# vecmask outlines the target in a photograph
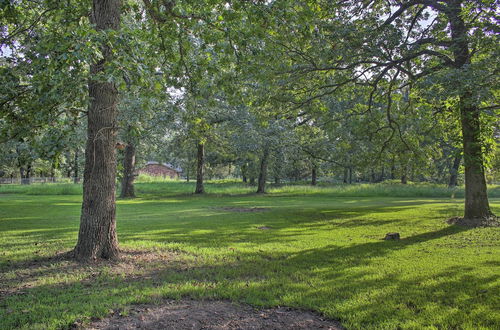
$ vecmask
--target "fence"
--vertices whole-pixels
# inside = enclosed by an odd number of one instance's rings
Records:
[[[24,178],[8,177],[6,178],[0,178],[0,184],[18,184],[45,183],[67,183],[80,182],[80,178],[57,177],[36,177]]]

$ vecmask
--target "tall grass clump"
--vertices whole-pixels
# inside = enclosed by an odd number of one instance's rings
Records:
[[[136,183],[145,183],[164,182],[178,182],[182,180],[179,178],[172,178],[168,176],[162,177],[164,176],[154,176],[142,173],[136,177],[135,182]]]
[[[397,183],[357,184],[331,184],[323,183],[317,186],[294,184],[276,186],[269,183],[266,196],[280,196],[321,195],[335,197],[412,197],[451,198],[464,198],[464,186],[451,189],[444,185],[423,183],[415,183],[404,185]],[[152,198],[157,198],[181,195],[192,195],[195,188],[195,182],[146,176],[142,176],[135,184],[136,193],[139,197]],[[82,195],[82,185],[70,183],[35,183],[30,185],[10,184],[0,185],[0,194],[52,195]],[[233,180],[207,180],[205,184],[206,195],[215,196],[247,195],[255,193],[257,187]],[[487,195],[491,198],[500,198],[500,185],[489,185]],[[117,193],[120,189],[119,184],[117,184]]]
[[[195,187],[195,182],[193,181],[188,182],[179,180],[173,180],[169,181],[144,182],[140,181],[135,184],[136,191],[138,195],[142,195],[162,197],[178,195],[188,195],[193,194]],[[239,195],[252,193],[257,188],[241,183],[233,181],[235,180],[229,181],[209,180],[204,183],[206,192],[209,195]]]
[[[0,185],[0,194],[15,194],[38,195],[82,195],[82,184],[64,183],[35,183],[28,185],[12,184],[4,185]]]
[[[286,185],[279,187],[273,187],[269,189],[269,193],[283,196],[290,195],[299,195],[320,194],[329,195],[335,197],[433,197],[456,198],[464,198],[464,187],[449,188],[444,185],[432,184],[407,184],[409,185],[395,184],[378,183],[376,184],[361,184],[321,186]],[[488,195],[491,197],[500,197],[500,186],[489,186]]]

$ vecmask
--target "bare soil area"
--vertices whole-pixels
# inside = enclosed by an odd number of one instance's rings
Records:
[[[111,317],[91,323],[86,329],[175,329],[179,330],[190,329],[322,329],[329,329],[333,330],[344,329],[338,322],[324,319],[317,314],[305,311],[300,311],[288,308],[256,309],[250,306],[223,301],[166,300],[162,305],[136,305],[125,311],[116,311]]]
[[[464,226],[469,227],[500,227],[500,217],[492,216],[488,218],[476,219],[472,219],[461,217],[456,217],[448,219],[447,222],[448,224]]]

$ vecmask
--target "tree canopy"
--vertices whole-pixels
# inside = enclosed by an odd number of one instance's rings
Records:
[[[241,176],[244,182],[258,183],[257,192],[265,192],[266,181],[301,180],[308,178],[316,185],[319,176],[338,182],[398,180],[404,184],[411,180],[445,183],[452,187],[463,181],[466,189],[464,223],[485,224],[494,216],[489,207],[486,180],[498,180],[499,55],[497,2],[493,0],[327,1],[208,1],[120,0],[66,1],[0,1],[0,134],[1,152],[0,175],[28,179],[36,167],[53,177],[65,171],[77,179],[84,164],[84,202],[79,242],[75,251],[77,259],[110,258],[118,256],[114,211],[117,144],[126,146],[118,155],[123,197],[134,197],[133,183],[136,167],[153,158],[182,167],[187,180],[196,172],[198,193],[204,193],[203,177]],[[79,156],[85,148],[85,165]]]

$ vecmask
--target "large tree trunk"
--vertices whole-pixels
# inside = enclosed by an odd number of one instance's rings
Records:
[[[197,176],[195,192],[197,194],[203,194],[204,192],[204,182],[203,184],[204,176],[204,144],[202,143],[198,143],[197,150]]]
[[[490,209],[487,194],[487,188],[485,179],[482,150],[481,149],[479,112],[477,108],[472,109],[462,103],[470,101],[461,97],[460,103],[464,152],[465,182],[465,207],[464,218],[487,218],[493,215]]]
[[[472,88],[468,86],[462,86],[459,96],[459,105],[461,121],[463,141],[463,150],[465,174],[465,206],[464,217],[467,219],[477,219],[476,224],[481,224],[481,220],[493,216],[489,206],[484,169],[484,163],[481,142],[480,111],[477,103],[477,99]],[[471,62],[467,34],[467,29],[461,15],[462,6],[461,5],[462,1],[455,0],[449,5],[450,9],[447,13],[450,21],[450,25],[453,44],[451,48],[454,54],[455,64],[458,69],[468,70]]]
[[[458,184],[458,173],[461,161],[462,156],[459,154],[454,157],[454,160],[452,165],[450,169],[450,175],[448,187],[451,188],[453,188],[457,186]]]
[[[114,83],[101,79],[95,80],[96,75],[104,71],[106,63],[112,59],[112,51],[109,45],[101,44],[102,57],[99,61],[91,63],[90,69],[91,77],[88,84],[90,101],[88,113],[88,121],[83,190],[83,199],[78,240],[77,244],[74,250],[74,256],[77,260],[90,261],[101,258],[108,259],[115,259],[119,257],[118,241],[116,233],[115,204],[116,158],[115,147],[116,141],[118,92]],[[91,20],[95,24],[98,31],[119,29],[120,19],[120,0],[94,0]]]
[[[260,165],[260,169],[258,181],[258,186],[257,193],[265,193],[267,177],[267,171],[269,155],[269,148],[266,146],[264,149]]]
[[[126,146],[124,151],[123,166],[124,170],[123,174],[120,197],[125,198],[134,198],[135,196],[134,185],[135,173],[135,147],[132,142],[128,142]]]

